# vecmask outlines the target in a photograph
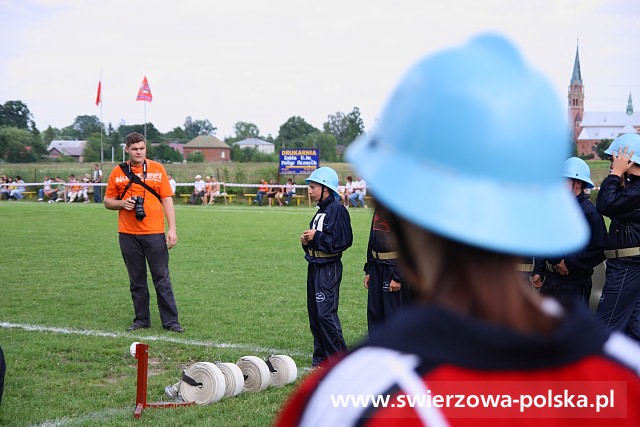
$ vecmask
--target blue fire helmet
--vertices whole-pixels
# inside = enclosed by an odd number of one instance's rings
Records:
[[[381,114],[377,129],[353,143],[346,153],[347,159],[372,187],[378,200],[397,215],[431,232],[456,241],[490,250],[517,255],[563,255],[587,245],[589,230],[581,210],[570,193],[562,176],[563,164],[569,153],[569,132],[565,123],[562,103],[546,78],[526,64],[513,46],[501,36],[488,34],[477,37],[464,45],[428,56],[411,69],[392,94]],[[416,200],[416,183],[424,196]],[[540,211],[534,206],[553,206]]]
[[[637,164],[640,164],[640,135],[635,133],[626,133],[621,135],[614,139],[610,145],[604,153],[608,155],[613,155],[614,151],[616,153],[620,150],[624,151],[626,146],[629,153],[633,150],[634,154],[630,160]]]
[[[586,183],[588,188],[594,188],[594,185],[590,177],[590,169],[585,161],[577,157],[572,157],[566,160],[565,159],[563,176],[567,178],[577,179]]]
[[[312,172],[310,176],[305,180],[306,185],[311,181],[321,184],[327,187],[331,190],[337,198],[339,196],[338,185],[338,176],[334,169],[327,167],[320,167]]]

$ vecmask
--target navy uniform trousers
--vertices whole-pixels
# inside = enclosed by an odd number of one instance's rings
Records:
[[[343,337],[341,325],[338,315],[339,289],[341,281],[343,268],[341,260],[337,258],[335,262],[325,263],[316,263],[310,262],[308,266],[307,283],[307,305],[310,328],[314,342],[314,348],[312,365],[317,366],[329,356],[334,353],[348,350]]]
[[[388,263],[380,262],[374,260],[369,263],[369,280],[367,314],[368,330],[370,331],[375,327],[380,325],[387,319],[407,306],[410,300],[410,294],[409,287],[406,283],[402,283],[399,291],[395,292],[390,292],[390,283],[397,268],[396,266]]]
[[[138,235],[119,233],[119,241],[122,255],[128,272],[130,283],[130,288],[135,314],[134,323],[148,328],[151,324],[149,305],[149,294],[147,278],[147,263],[148,263],[156,293],[161,322],[164,328],[169,328],[174,325],[178,325],[178,312],[171,284],[168,266],[169,256],[164,234]]]
[[[612,329],[621,331],[636,340],[640,341],[640,265],[637,260],[632,261],[624,258],[607,259],[606,280],[596,312],[596,316],[602,324]]]

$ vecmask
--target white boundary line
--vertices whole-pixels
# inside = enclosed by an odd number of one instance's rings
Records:
[[[241,344],[184,339],[167,336],[159,336],[151,335],[141,336],[126,332],[122,333],[79,329],[75,329],[16,323],[6,322],[0,322],[0,328],[9,329],[21,329],[26,331],[43,332],[47,332],[68,335],[80,335],[97,337],[120,338],[131,338],[137,341],[150,341],[167,342],[211,348],[215,348],[241,350],[252,353],[277,354],[286,354],[291,356],[312,357],[310,353],[297,352],[289,350]]]
[[[34,424],[30,427],[59,427],[85,423],[92,420],[104,420],[104,418],[129,413],[133,413],[133,409],[129,408],[117,409],[114,408],[79,416],[74,418],[66,417],[67,416],[53,420],[46,420],[40,423]]]

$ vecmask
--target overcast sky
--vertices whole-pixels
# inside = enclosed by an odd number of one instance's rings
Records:
[[[233,126],[238,120],[256,124],[263,135],[277,136],[279,126],[292,116],[300,116],[319,129],[329,115],[359,107],[367,129],[371,129],[389,94],[405,71],[423,55],[463,42],[479,32],[494,31],[508,36],[530,62],[548,76],[565,104],[578,38],[587,111],[624,111],[629,93],[633,95],[636,111],[640,110],[640,0],[411,0],[327,0],[319,1],[283,0],[164,0],[0,0],[0,103],[17,99],[27,104],[39,129],[68,127],[78,115],[102,115],[95,103],[98,80],[103,81],[102,119],[106,123],[142,124],[145,118],[163,133],[184,124],[184,118],[207,119],[218,128],[217,137],[233,136]],[[139,85],[146,74],[154,98],[151,104],[136,100]]]

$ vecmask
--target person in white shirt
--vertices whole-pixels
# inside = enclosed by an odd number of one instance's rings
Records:
[[[346,183],[344,187],[343,199],[343,203],[345,207],[349,207],[349,200],[350,196],[354,193],[353,184],[353,179],[351,176],[347,176],[346,179]]]
[[[366,188],[367,184],[365,180],[360,177],[357,177],[357,180],[352,183],[352,187],[353,193],[348,197],[350,202],[353,207],[357,207],[360,206],[364,208],[365,206],[364,202],[364,198],[366,194]]]
[[[94,185],[94,203],[102,203],[102,188],[99,184],[103,181],[103,172],[101,168],[99,163],[95,163],[93,171],[92,182],[97,185]]]
[[[44,179],[43,184],[43,188],[39,189],[38,192],[38,202],[42,202],[44,201],[44,197],[46,196],[50,197],[51,193],[52,195],[51,182],[52,182],[49,176],[45,176]]]
[[[206,194],[205,188],[206,190],[206,183],[202,179],[202,175],[196,175],[194,185],[194,190],[191,196],[189,203],[194,205],[197,203],[197,199],[200,198],[202,202],[202,206],[206,204],[205,196]]]
[[[175,195],[177,183],[176,182],[172,176],[171,174],[168,174],[169,181],[170,185],[173,195]]]

